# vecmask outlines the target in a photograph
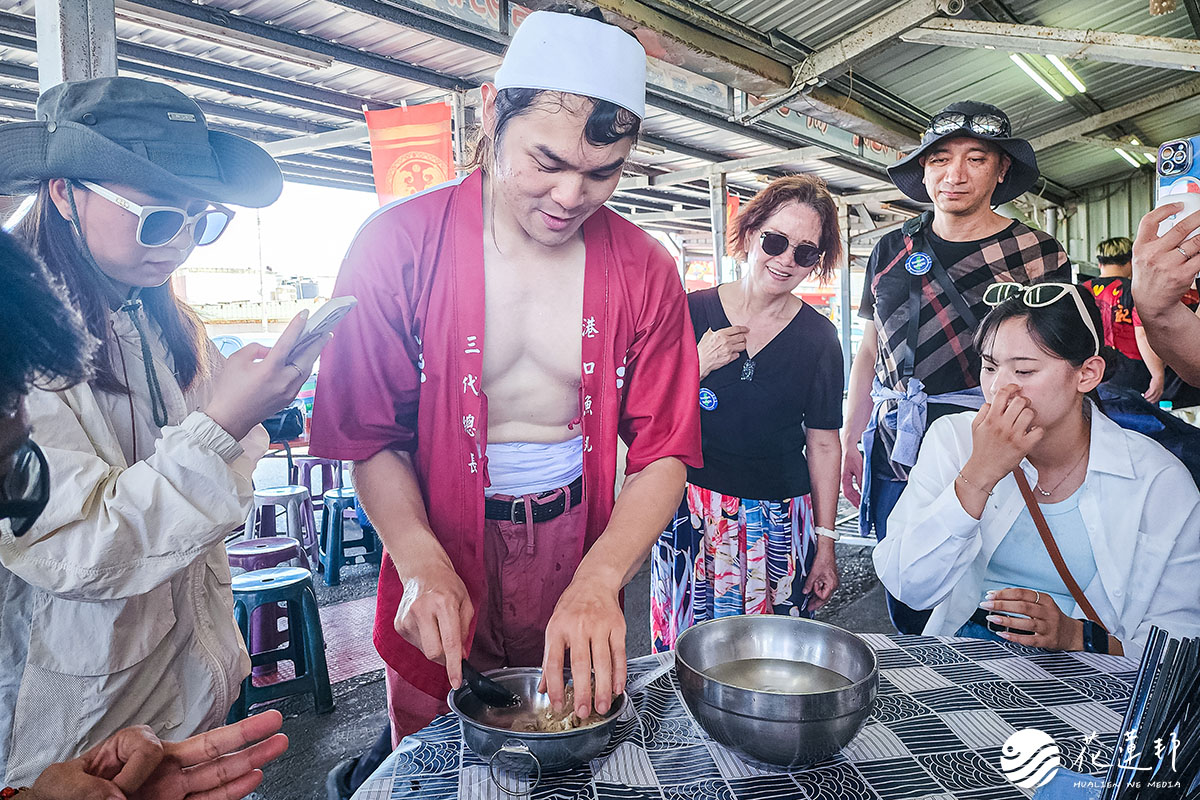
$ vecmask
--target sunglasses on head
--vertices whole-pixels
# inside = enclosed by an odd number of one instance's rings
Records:
[[[193,242],[198,246],[210,245],[219,238],[234,215],[233,211],[216,203],[195,214],[190,214],[184,209],[167,206],[142,206],[104,187],[89,181],[80,180],[75,183],[139,217],[136,238],[138,243],[146,247],[159,247],[169,244],[185,227],[190,230]]]
[[[793,258],[796,266],[803,268],[813,267],[821,261],[822,253],[819,247],[809,244],[800,244],[795,246],[793,253]],[[762,250],[768,255],[773,257],[781,255],[789,248],[790,242],[787,237],[781,234],[772,232],[763,232],[760,237]]]
[[[44,455],[34,442],[27,440],[13,456],[11,468],[0,480],[0,519],[9,519],[13,536],[21,536],[28,532],[48,503],[49,495],[49,469]]]
[[[991,137],[1008,137],[1012,134],[1009,121],[1003,117],[992,114],[983,114],[969,115],[959,112],[943,112],[933,117],[925,132],[926,137],[933,135],[942,135],[959,130],[966,130],[979,135]]]
[[[1074,301],[1076,307],[1094,342],[1094,355],[1100,355],[1100,340],[1092,318],[1082,300],[1076,287],[1072,284],[1053,282],[1036,283],[1028,286],[1010,282],[999,282],[990,285],[985,291],[983,300],[988,306],[995,307],[1014,297],[1023,296],[1023,303],[1030,308],[1038,308],[1048,306],[1069,295]]]

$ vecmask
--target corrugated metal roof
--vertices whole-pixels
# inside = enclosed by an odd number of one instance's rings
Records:
[[[869,81],[925,115],[966,96],[997,104],[1009,113],[1018,134],[1030,137],[1071,124],[1098,109],[1110,109],[1163,90],[1193,77],[1189,72],[1078,60],[1070,63],[1088,86],[1087,100],[1054,102],[999,51],[938,48],[898,41],[875,49],[854,64],[853,79]],[[324,0],[204,0],[201,4],[301,34],[477,83],[490,77],[499,63],[498,57]],[[433,100],[446,92],[388,71],[340,62],[322,66],[312,61],[248,52],[234,44],[181,34],[178,24],[163,27],[125,18],[119,21],[119,38],[163,51],[384,105]],[[197,79],[176,84],[204,106],[214,124],[259,138],[273,139],[344,126],[358,120],[357,103],[297,102],[291,94]],[[778,31],[810,47],[821,48],[895,6],[885,0],[791,0],[701,0],[701,4],[762,32]],[[1149,16],[1146,0],[1007,0],[1007,10],[1021,23],[1190,38],[1195,35],[1184,9],[1161,17]],[[725,158],[740,158],[777,152],[779,147],[690,116],[653,109],[643,126],[647,134]],[[1039,154],[1045,175],[1068,188],[1128,176],[1129,164],[1102,148],[1068,142]],[[1200,98],[1131,119],[1123,129],[1151,143],[1194,133]],[[822,176],[834,189],[857,192],[888,188],[877,176],[847,163],[816,162],[792,166]],[[352,170],[363,181],[365,149],[351,146],[334,153],[319,153],[291,160],[296,169]],[[37,84],[11,72],[0,72],[0,118],[28,118],[29,104],[23,101]],[[648,168],[675,170],[700,166],[709,162],[679,153],[637,152],[634,161]],[[0,64],[27,69],[37,62],[33,53],[18,47],[0,47]],[[35,0],[0,0],[0,10],[32,18]],[[180,75],[178,69],[137,67],[159,79]],[[966,15],[989,18],[978,5]],[[475,31],[495,41],[496,33]],[[133,13],[151,13],[135,5]]]

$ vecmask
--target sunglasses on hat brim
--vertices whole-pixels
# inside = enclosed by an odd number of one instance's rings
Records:
[[[222,234],[235,214],[232,210],[216,203],[195,214],[190,214],[184,209],[168,206],[140,205],[104,187],[89,181],[77,180],[76,184],[139,217],[136,238],[139,244],[146,247],[160,247],[169,244],[185,227],[190,230],[193,242],[199,247],[214,243]]]
[[[814,245],[801,243],[793,248],[793,259],[797,267],[808,268],[817,265],[821,260],[823,253],[820,248]],[[766,231],[760,237],[762,250],[769,256],[775,257],[783,254],[792,245],[787,237],[782,234]]]
[[[1073,284],[1054,282],[1046,282],[1026,285],[1010,282],[997,282],[989,286],[985,291],[983,299],[984,303],[992,307],[996,307],[1017,296],[1022,296],[1024,304],[1032,309],[1048,306],[1068,295],[1073,299],[1076,307],[1094,342],[1094,355],[1100,355],[1100,340],[1093,321],[1076,288]]]
[[[959,130],[964,130],[978,135],[995,138],[1006,138],[1012,135],[1009,121],[1001,116],[986,113],[970,115],[959,112],[942,112],[932,118],[925,132],[925,138],[934,135],[944,135]]]

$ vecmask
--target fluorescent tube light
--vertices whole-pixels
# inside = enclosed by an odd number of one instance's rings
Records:
[[[1059,92],[1039,74],[1020,55],[1015,53],[1010,55],[1011,60],[1048,94],[1056,101],[1060,103],[1064,99],[1063,95]]]
[[[1113,149],[1132,166],[1138,169],[1141,165],[1128,151],[1118,147]]]
[[[1079,92],[1084,93],[1087,91],[1086,86],[1078,76],[1059,58],[1055,55],[1047,53],[1046,58]]]

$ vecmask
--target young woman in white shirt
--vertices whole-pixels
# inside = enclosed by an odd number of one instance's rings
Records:
[[[1185,467],[1158,444],[1109,420],[1092,399],[1105,371],[1099,314],[1092,297],[1069,284],[1045,284],[1024,287],[1006,283],[990,287],[985,298],[995,306],[976,331],[975,344],[983,359],[981,382],[986,402],[980,411],[948,416],[932,424],[890,525],[896,531],[878,545],[873,556],[877,572],[889,591],[911,607],[935,609],[923,633],[994,638],[1045,649],[1140,654],[1152,624],[1189,637],[1200,631],[1200,583],[1194,577],[1200,564],[1200,495]],[[1013,473],[1022,469],[1067,568],[1100,620],[1089,622],[1047,552]]]

